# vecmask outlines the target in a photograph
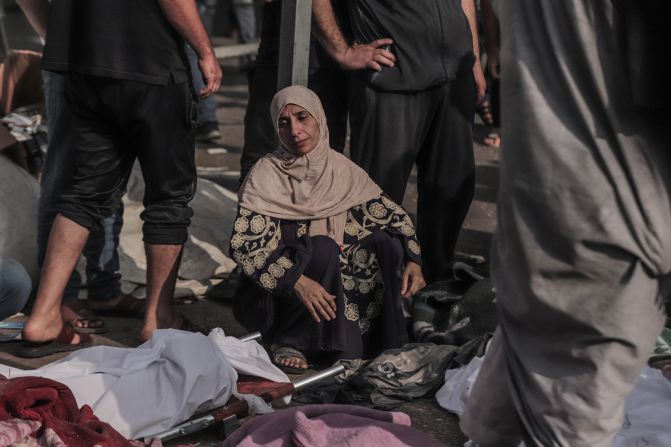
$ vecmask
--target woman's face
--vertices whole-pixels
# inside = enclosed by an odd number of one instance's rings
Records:
[[[300,106],[293,104],[287,104],[283,109],[278,119],[279,137],[285,147],[297,156],[301,156],[307,154],[315,148],[320,138],[320,130],[316,119],[306,110]]]

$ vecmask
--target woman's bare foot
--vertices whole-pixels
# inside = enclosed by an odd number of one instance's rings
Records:
[[[286,357],[288,358],[281,359],[278,363],[283,366],[294,368],[303,369],[307,370],[308,364],[306,360],[302,358],[298,357]]]
[[[309,365],[305,356],[302,352],[289,346],[271,345],[271,351],[274,363],[284,371],[288,373],[299,374],[308,369]]]

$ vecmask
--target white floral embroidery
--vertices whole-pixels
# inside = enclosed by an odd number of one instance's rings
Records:
[[[345,227],[345,233],[352,236],[357,236],[359,232],[359,227],[349,220],[348,220]]]
[[[240,208],[240,210],[239,214],[244,217],[251,215],[251,211],[245,208]]]
[[[413,241],[415,240],[412,240],[408,241],[408,247],[412,253],[417,254],[415,255],[420,255],[421,253],[420,247],[417,242]]]
[[[275,278],[273,278],[270,274],[266,273],[265,273],[261,275],[260,280],[262,286],[268,289],[273,289],[277,286],[277,282]]]
[[[245,240],[244,236],[239,233],[237,233],[232,236],[231,241],[231,246],[236,250],[240,248],[244,245]]]
[[[359,283],[359,287],[358,288],[361,293],[366,294],[371,291],[372,288],[370,282],[368,281],[363,281]]]
[[[249,222],[247,218],[243,217],[239,217],[235,222],[234,227],[235,231],[239,233],[246,232],[249,227]]]
[[[361,249],[357,251],[356,250],[355,257],[354,255],[356,261],[361,264],[365,264],[368,260],[368,254],[366,250]]]
[[[381,197],[382,202],[387,208],[391,210],[395,210],[398,208],[398,204],[397,204],[388,198],[384,196]]]
[[[345,290],[353,290],[356,286],[355,281],[351,278],[345,278],[343,282],[343,286]]]
[[[260,215],[256,215],[252,218],[251,223],[251,229],[253,233],[258,234],[262,232],[266,227],[266,219]]]
[[[256,269],[260,269],[263,268],[266,262],[268,256],[266,252],[262,251],[259,251],[254,257],[254,267],[255,265]]]
[[[286,269],[293,267],[294,263],[289,259],[285,257],[281,257],[277,260],[277,264],[282,267]]]
[[[254,273],[255,269],[253,261],[250,259],[244,259],[242,263],[243,272],[247,275],[250,276]]]
[[[369,206],[369,211],[371,215],[377,218],[383,218],[387,214],[387,210],[382,204],[378,203],[374,203]]]
[[[268,271],[270,274],[276,278],[281,278],[285,273],[285,269],[277,264],[278,263],[274,263],[269,266]]]
[[[413,236],[415,233],[415,231],[412,226],[404,224],[404,225],[401,226],[400,230],[403,235],[408,236]]]
[[[307,223],[303,222],[300,222],[298,225],[296,236],[299,238],[307,234],[308,232],[308,228]]]
[[[276,250],[279,244],[279,242],[278,238],[273,237],[268,243],[267,246],[268,251],[272,252],[272,251]]]
[[[348,320],[353,321],[357,321],[359,318],[359,310],[357,305],[353,303],[348,303],[345,307],[345,315]]]

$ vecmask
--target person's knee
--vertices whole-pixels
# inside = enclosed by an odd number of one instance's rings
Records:
[[[149,244],[168,245],[182,245],[187,241],[188,235],[188,230],[193,214],[193,210],[187,206],[163,206],[156,204],[146,206],[140,217],[144,221],[143,230],[143,241]]]
[[[6,318],[20,311],[26,303],[29,297],[32,287],[31,279],[26,271],[21,264],[12,259],[6,259],[0,258],[0,319]]]
[[[401,242],[399,238],[391,236],[387,231],[381,230],[375,230],[368,236],[372,245],[373,245],[378,256],[383,258],[388,261],[396,263],[400,263],[404,257],[404,250]]]
[[[334,258],[332,257],[338,258],[340,253],[340,248],[338,244],[330,237],[324,235],[312,236],[312,245],[314,253],[319,253],[321,257],[329,259]]]

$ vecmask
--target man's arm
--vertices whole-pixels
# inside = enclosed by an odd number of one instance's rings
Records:
[[[477,28],[476,9],[474,0],[461,0],[462,8],[468,20],[472,34],[473,44],[473,50],[476,60],[473,69],[477,92],[477,104],[481,103],[484,99],[486,88],[486,82],[480,60],[480,52]]]
[[[221,83],[222,73],[221,68],[213,50],[211,42],[200,17],[194,0],[159,0],[159,4],[164,14],[168,20],[177,31],[195,51],[199,58],[198,62],[205,86],[199,93],[201,97],[205,97],[217,92]]]
[[[336,21],[330,0],[312,0],[313,23],[312,32],[317,39],[331,57],[344,69],[353,70],[368,68],[380,71],[383,65],[393,67],[396,57],[389,51],[381,47],[393,44],[392,39],[379,39],[364,45],[358,45],[350,46],[345,39]]]
[[[48,20],[49,6],[48,0],[17,0],[18,5],[21,7],[29,22],[37,34],[44,40],[46,37]]]

